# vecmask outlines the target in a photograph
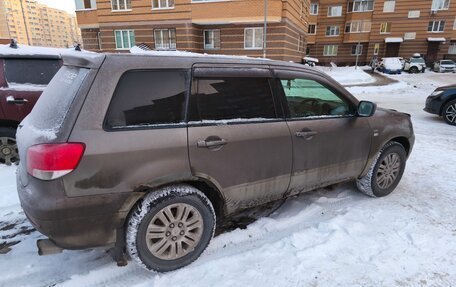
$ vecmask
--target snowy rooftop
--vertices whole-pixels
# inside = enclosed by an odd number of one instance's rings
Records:
[[[40,47],[36,46],[18,45],[18,48],[11,48],[9,44],[5,45],[0,45],[0,55],[7,55],[30,56],[40,56],[38,55],[47,56],[58,56],[66,54],[77,53],[81,53],[73,48],[60,48]],[[92,53],[87,51],[83,50],[83,52],[88,53]]]

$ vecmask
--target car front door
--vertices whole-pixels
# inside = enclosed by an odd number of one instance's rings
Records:
[[[337,87],[321,76],[292,71],[280,71],[275,71],[277,78],[276,82],[282,92],[283,105],[288,119],[288,125],[292,136],[293,146],[293,171],[289,191],[291,195],[355,178],[360,175],[366,164],[370,148],[372,133],[366,118],[356,117],[356,109],[357,101],[352,97],[344,93]]]
[[[292,145],[291,138],[286,121],[275,103],[271,87],[272,79],[270,70],[263,68],[195,68],[191,100],[189,104],[189,125],[188,130],[189,154],[191,169],[194,176],[210,181],[220,190],[225,198],[227,214],[238,210],[255,206],[282,198],[287,190],[290,180],[292,161]]]

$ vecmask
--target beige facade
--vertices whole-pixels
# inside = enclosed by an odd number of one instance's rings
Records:
[[[2,1],[0,1],[0,41],[10,38],[8,28],[7,22],[6,13],[5,3]]]
[[[77,43],[81,42],[80,30],[77,26],[76,17],[64,11],[52,8],[38,3],[34,0],[4,0],[8,28],[9,30],[9,38],[15,38],[19,44],[24,44],[36,46],[55,47],[70,47]]]

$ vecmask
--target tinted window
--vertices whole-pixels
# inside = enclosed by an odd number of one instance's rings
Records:
[[[28,118],[30,119],[29,123],[38,128],[43,129],[57,131],[60,127],[78,91],[89,71],[89,69],[67,66],[63,66],[49,84],[37,102]]]
[[[200,116],[192,117],[192,120],[221,120],[244,119],[270,119],[276,117],[273,99],[268,79],[264,78],[234,78],[216,79],[213,78],[209,79],[199,79],[197,85],[197,93],[195,97],[198,115]]]
[[[60,61],[57,59],[54,60],[50,59],[5,59],[5,76],[8,83],[27,84],[43,85],[47,85],[61,67]]]
[[[184,117],[187,72],[183,71],[128,71],[120,79],[113,96],[108,112],[106,124],[110,128],[119,128],[131,126],[144,126],[151,125],[179,123],[183,121]]]
[[[281,81],[286,96],[291,118],[298,118],[316,116],[339,116],[348,115],[352,113],[349,105],[341,98],[329,89],[316,81],[304,79],[288,79]]]

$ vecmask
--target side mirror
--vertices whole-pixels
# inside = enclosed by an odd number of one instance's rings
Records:
[[[367,101],[360,101],[358,107],[358,116],[363,117],[370,117],[375,113],[377,106],[375,103]]]

